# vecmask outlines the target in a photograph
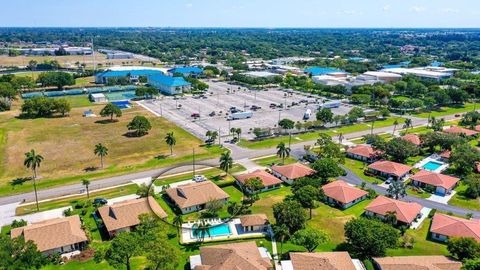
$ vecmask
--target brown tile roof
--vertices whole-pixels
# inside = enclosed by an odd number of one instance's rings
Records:
[[[142,214],[148,214],[154,212],[158,216],[162,218],[168,217],[166,213],[155,200],[152,196],[147,198],[142,198],[130,200],[113,204],[114,205],[106,205],[101,207],[97,210],[106,228],[109,232],[120,229],[138,225],[140,223],[139,216]]]
[[[88,241],[88,239],[81,227],[81,222],[78,215],[68,217],[51,219],[18,228],[11,229],[11,237],[14,238],[23,235],[26,241],[32,240],[37,246],[38,250],[42,252],[82,242]]]
[[[411,177],[411,179],[420,182],[431,185],[437,187],[442,187],[448,190],[449,189],[453,188],[460,179],[458,178],[442,174],[429,171],[425,170],[421,170]]]
[[[274,267],[268,258],[262,258],[255,242],[244,242],[242,243],[238,243],[210,246],[206,246],[200,247],[200,253],[202,265],[196,266],[194,270],[264,270],[271,269]]]
[[[347,153],[353,154],[364,157],[369,158],[375,157],[375,156],[380,154],[383,153],[382,151],[373,149],[373,147],[366,145],[357,145],[357,146],[350,148],[347,151]]]
[[[480,132],[480,125],[476,125],[478,126],[475,126],[474,130]]]
[[[403,140],[408,141],[418,146],[422,143],[419,136],[415,134],[409,134],[405,135],[401,137],[399,137]]]
[[[440,153],[440,157],[447,159],[450,158],[451,154],[451,151],[450,150],[446,150]]]
[[[294,163],[292,164],[279,166],[277,165],[273,165],[271,169],[288,178],[289,179],[296,179],[310,175],[315,173],[316,171],[303,164],[299,163]]]
[[[237,180],[243,184],[249,179],[258,177],[262,182],[265,187],[270,186],[281,184],[282,182],[281,180],[269,173],[263,170],[256,170],[253,172],[244,174],[237,176],[236,177]]]
[[[366,210],[383,216],[387,214],[387,212],[395,212],[396,214],[397,220],[408,224],[412,222],[417,216],[420,212],[423,207],[420,204],[411,202],[405,202],[388,198],[384,196],[379,196],[371,202],[365,209]]]
[[[473,130],[468,129],[456,126],[450,126],[452,127],[443,130],[443,132],[447,133],[456,134],[464,134],[467,136],[473,136],[477,134],[478,134],[478,132]]]
[[[191,183],[182,185],[172,188],[166,190],[167,195],[181,208],[185,208],[208,203],[211,200],[217,200],[228,199],[229,195],[214,183],[210,181],[203,181],[205,182]]]
[[[462,265],[461,263],[447,257],[443,256],[400,256],[396,257],[372,258],[380,266],[382,270],[460,270]]]
[[[351,186],[341,180],[338,180],[325,185],[322,188],[325,194],[325,195],[338,201],[345,204],[351,202],[368,194],[368,192]]]
[[[245,215],[240,217],[241,225],[244,226],[258,226],[265,225],[269,223],[267,216],[264,214],[254,214],[250,215]]]
[[[390,161],[384,161],[386,160],[382,161],[378,161],[369,165],[368,168],[374,169],[374,170],[397,176],[401,176],[407,174],[411,169],[412,171],[412,167],[402,164]]]
[[[471,219],[469,220],[461,218],[450,216],[444,214],[436,213],[433,218],[430,230],[432,233],[436,233],[447,236],[452,237],[470,237],[474,238],[478,241],[480,241],[480,220],[476,219]]]
[[[323,252],[319,253],[290,253],[290,258],[294,269],[297,270],[354,270],[356,269],[348,252]]]

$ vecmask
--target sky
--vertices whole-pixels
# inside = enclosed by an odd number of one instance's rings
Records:
[[[152,0],[0,0],[1,13],[0,20],[0,27],[13,27],[17,26],[34,27],[250,27],[269,28],[292,27],[325,28],[339,27],[396,28],[430,28],[451,27],[480,28],[480,0],[345,0]]]

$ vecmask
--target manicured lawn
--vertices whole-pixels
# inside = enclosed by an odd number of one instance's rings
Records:
[[[467,190],[467,185],[465,185],[461,180],[458,185],[456,189],[455,187],[456,194],[449,200],[448,204],[468,209],[480,211],[480,198],[475,199],[471,199],[466,196],[465,193],[466,188]]]
[[[467,103],[463,105],[454,106],[450,107],[443,107],[439,110],[430,112],[426,112],[417,114],[414,114],[414,116],[422,118],[427,118],[430,116],[435,117],[439,117],[448,115],[464,113],[469,111],[473,111],[474,107],[474,103]],[[477,105],[477,109],[479,108]]]
[[[416,157],[411,157],[406,160],[406,162],[403,162],[407,165],[412,166],[420,161],[426,157],[424,156],[414,156]]]
[[[88,96],[83,95],[80,95],[76,96],[71,96],[59,97],[57,98],[62,98],[67,100],[71,105],[72,108],[79,108],[93,106],[103,108],[103,105],[101,104],[96,104],[91,102],[88,98]]]
[[[371,123],[358,123],[352,125],[335,128],[331,128],[317,131],[294,135],[292,137],[292,143],[314,140],[318,138],[318,133],[325,133],[331,136],[334,136],[340,133],[346,134],[360,131],[369,130],[371,127]],[[240,146],[252,149],[257,149],[268,148],[277,146],[281,142],[288,143],[289,137],[287,136],[282,136],[258,141],[253,141],[241,140],[239,144]],[[373,128],[378,128],[383,127],[392,126],[396,119],[399,123],[403,123],[403,118],[397,117],[392,117],[382,121],[376,121]]]
[[[406,190],[408,195],[409,195],[421,198],[428,198],[433,194],[431,194],[427,192],[422,192],[416,191],[410,186],[408,186]]]
[[[393,137],[393,135],[389,133],[382,133],[384,134],[379,134],[379,136],[387,141],[391,140]],[[365,138],[356,138],[358,139],[350,140],[352,143],[359,144],[363,144],[367,142],[363,139]]]
[[[381,180],[375,177],[365,175],[364,172],[368,165],[369,164],[360,161],[348,158],[345,158],[345,162],[344,166],[355,174],[359,177],[368,182],[373,183],[377,182],[381,182]]]
[[[291,164],[297,162],[294,158],[290,157],[285,158],[285,159],[284,163],[283,160],[277,156],[272,156],[268,157],[257,159],[252,160],[257,164],[265,167],[269,166],[273,164]]]
[[[90,196],[92,200],[95,198],[100,198],[109,199],[123,196],[131,194],[135,194],[138,188],[137,184],[131,184],[129,185],[115,188],[101,191],[100,192],[90,193]],[[44,211],[73,205],[79,201],[86,201],[86,193],[82,195],[59,200],[55,200],[46,202],[39,203],[40,211]],[[27,205],[20,205],[16,210],[16,215],[24,215],[36,212],[36,204],[29,204]]]
[[[196,172],[197,175],[202,175],[217,184],[222,184],[235,181],[235,179],[231,174],[239,173],[246,170],[242,165],[238,164],[234,164],[232,168],[229,170],[229,174],[226,176],[224,171],[217,168],[212,168],[205,170],[201,170]],[[166,177],[160,177],[155,181],[155,185],[160,186],[192,179],[192,172],[187,172],[189,173],[184,173],[172,176]]]

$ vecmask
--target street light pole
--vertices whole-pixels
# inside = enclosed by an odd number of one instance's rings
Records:
[[[193,147],[193,157],[192,155],[193,161],[193,177],[195,177],[195,150]]]

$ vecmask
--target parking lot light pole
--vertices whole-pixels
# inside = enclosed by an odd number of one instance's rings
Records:
[[[193,164],[192,162],[193,168],[193,177],[195,177],[195,150],[193,147],[193,154],[192,159],[193,157]]]

